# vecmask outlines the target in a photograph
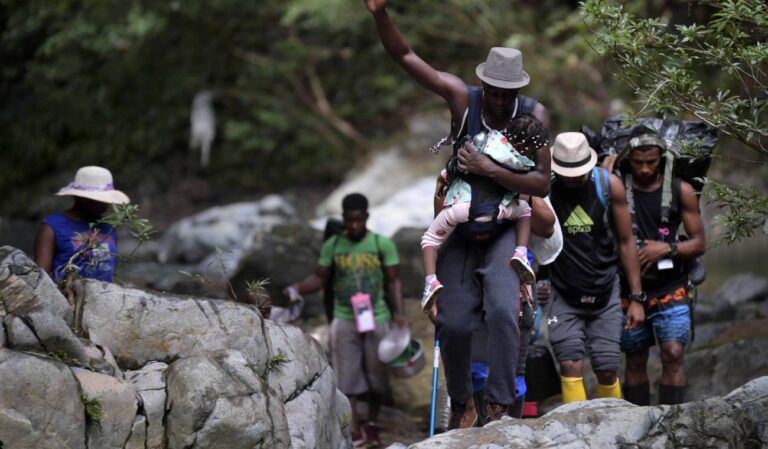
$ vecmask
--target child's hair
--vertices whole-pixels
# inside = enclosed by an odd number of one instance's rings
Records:
[[[523,113],[517,115],[509,124],[504,134],[515,149],[524,155],[530,157],[540,148],[548,144],[549,135],[547,130],[541,122],[532,115]]]

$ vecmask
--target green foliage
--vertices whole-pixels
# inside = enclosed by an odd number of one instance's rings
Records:
[[[385,54],[363,1],[275,0],[198,0],[161,2],[129,1],[7,0],[0,4],[0,121],[3,158],[0,189],[13,192],[0,205],[0,213],[26,213],[31,198],[40,193],[28,183],[42,173],[72,172],[81,165],[96,164],[111,168],[120,186],[131,193],[141,185],[153,186],[145,195],[167,191],[179,178],[195,170],[198,158],[188,153],[189,111],[194,94],[206,88],[214,93],[218,130],[208,174],[215,195],[225,201],[249,192],[277,191],[297,184],[309,185],[335,182],[381,138],[400,127],[426,96]],[[418,54],[435,66],[474,81],[474,67],[485,58],[490,45],[518,44],[526,54],[526,68],[534,82],[525,92],[539,98],[555,115],[555,123],[577,127],[582,120],[602,118],[601,101],[608,96],[606,82],[589,63],[594,58],[581,34],[585,29],[572,2],[551,0],[514,4],[500,0],[392,1],[392,11]],[[51,189],[55,180],[41,180],[40,188]]]
[[[624,6],[615,2],[600,0],[590,0],[584,3],[584,13],[594,32],[596,48],[599,53],[611,57],[618,66],[617,75],[634,89],[636,95],[646,103],[638,113],[642,114],[649,108],[672,117],[687,112],[719,129],[723,133],[733,137],[759,153],[768,155],[768,125],[766,109],[768,105],[768,48],[765,41],[768,36],[768,7],[764,2],[756,0],[741,0],[723,1],[705,0],[698,3],[714,8],[706,23],[675,24],[661,18],[640,18],[626,11]]]
[[[81,393],[81,401],[83,402],[85,410],[87,420],[91,423],[93,423],[99,426],[101,421],[106,417],[102,407],[101,400],[97,397],[89,398],[86,393]]]
[[[267,365],[267,370],[270,371],[278,369],[283,365],[289,361],[282,353],[271,356]]]
[[[716,224],[721,225],[724,231],[718,239],[718,243],[725,244],[732,244],[744,238],[751,237],[762,230],[763,233],[768,234],[768,196],[762,195],[752,189],[734,189],[720,182],[709,179],[706,184],[709,188],[706,192],[707,199],[722,208],[727,207],[729,214],[716,216]]]
[[[642,106],[630,115],[639,116],[651,111],[664,116],[678,116],[687,113],[711,125],[758,154],[760,159],[768,156],[768,44],[768,4],[757,0],[704,0],[689,5],[688,23],[676,23],[671,13],[658,18],[642,18],[624,3],[602,0],[588,0],[583,3],[583,14],[593,33],[596,52],[614,62],[616,76],[631,87]],[[730,243],[754,234],[759,228],[768,229],[768,198],[757,192],[731,188],[709,179],[709,200],[728,214],[718,217],[718,221],[725,229],[720,241]],[[766,164],[759,159],[751,162],[760,165]],[[725,153],[718,157],[731,157]]]

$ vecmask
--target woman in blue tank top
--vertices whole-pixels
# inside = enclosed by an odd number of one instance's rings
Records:
[[[96,222],[101,218],[111,204],[127,204],[130,200],[124,193],[114,189],[112,174],[105,168],[94,166],[82,167],[77,171],[74,181],[60,190],[56,195],[74,197],[74,203],[71,208],[45,217],[35,239],[34,252],[35,262],[57,282],[65,278],[67,265],[75,254],[82,250],[84,244],[91,239],[95,239],[96,245],[73,259],[72,264],[76,266],[80,277],[96,279],[111,282],[116,265],[117,245],[117,238],[111,225]]]

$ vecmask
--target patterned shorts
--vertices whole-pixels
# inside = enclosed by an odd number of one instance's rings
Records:
[[[691,324],[690,309],[687,299],[687,291],[684,287],[662,297],[649,300],[644,325],[631,330],[623,329],[621,337],[621,351],[627,353],[636,352],[647,348],[657,343],[672,342],[679,342],[684,345],[688,343],[690,336]]]

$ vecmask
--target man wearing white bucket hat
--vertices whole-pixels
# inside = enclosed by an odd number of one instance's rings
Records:
[[[523,59],[520,51],[513,48],[495,47],[491,49],[485,62],[478,65],[475,72],[483,86],[470,86],[453,74],[436,70],[414,52],[387,13],[387,0],[364,0],[375,21],[380,39],[389,56],[417,82],[446,101],[451,113],[451,134],[432,148],[436,153],[442,145],[453,145],[453,152],[449,165],[458,169],[468,181],[477,200],[473,199],[468,222],[458,225],[455,234],[448,238],[438,254],[437,278],[449,280],[435,302],[439,311],[438,321],[449,394],[452,406],[449,429],[472,427],[477,421],[470,385],[471,334],[484,323],[488,326],[490,370],[484,410],[488,421],[497,420],[506,415],[515,401],[515,374],[519,353],[520,333],[517,322],[520,302],[509,296],[519,290],[519,277],[505,266],[504,253],[513,254],[516,248],[516,234],[507,224],[488,219],[484,211],[507,192],[545,197],[549,190],[551,159],[546,145],[541,146],[532,158],[536,164],[528,173],[514,173],[499,166],[464,141],[483,131],[502,131],[519,113],[531,114],[549,128],[549,117],[545,107],[532,98],[517,93],[530,83],[530,77],[523,69]],[[444,185],[438,181],[436,203],[438,211],[443,205]],[[476,223],[490,223],[483,232],[475,233]]]
[[[74,203],[71,208],[45,217],[35,239],[34,252],[35,262],[58,282],[64,279],[66,275],[65,268],[72,256],[79,252],[88,241],[96,241],[95,245],[75,259],[73,263],[78,269],[79,276],[111,282],[116,264],[117,238],[111,225],[103,223],[96,223],[104,214],[111,204],[126,204],[130,202],[128,196],[114,188],[112,175],[109,170],[96,166],[85,166],[77,171],[74,181],[58,191],[56,196],[74,196]]]
[[[597,396],[621,398],[621,390],[617,375],[620,359],[619,343],[621,334],[622,312],[619,294],[618,264],[620,258],[631,292],[626,327],[630,330],[644,321],[643,303],[646,295],[641,291],[639,265],[624,188],[621,179],[596,166],[597,156],[582,133],[568,132],[557,135],[552,150],[552,169],[555,173],[550,198],[558,218],[564,241],[562,252],[550,266],[551,296],[548,322],[549,338],[561,368],[561,385],[564,403],[587,399],[582,376],[582,362],[585,350],[589,351],[593,369],[598,379]]]

